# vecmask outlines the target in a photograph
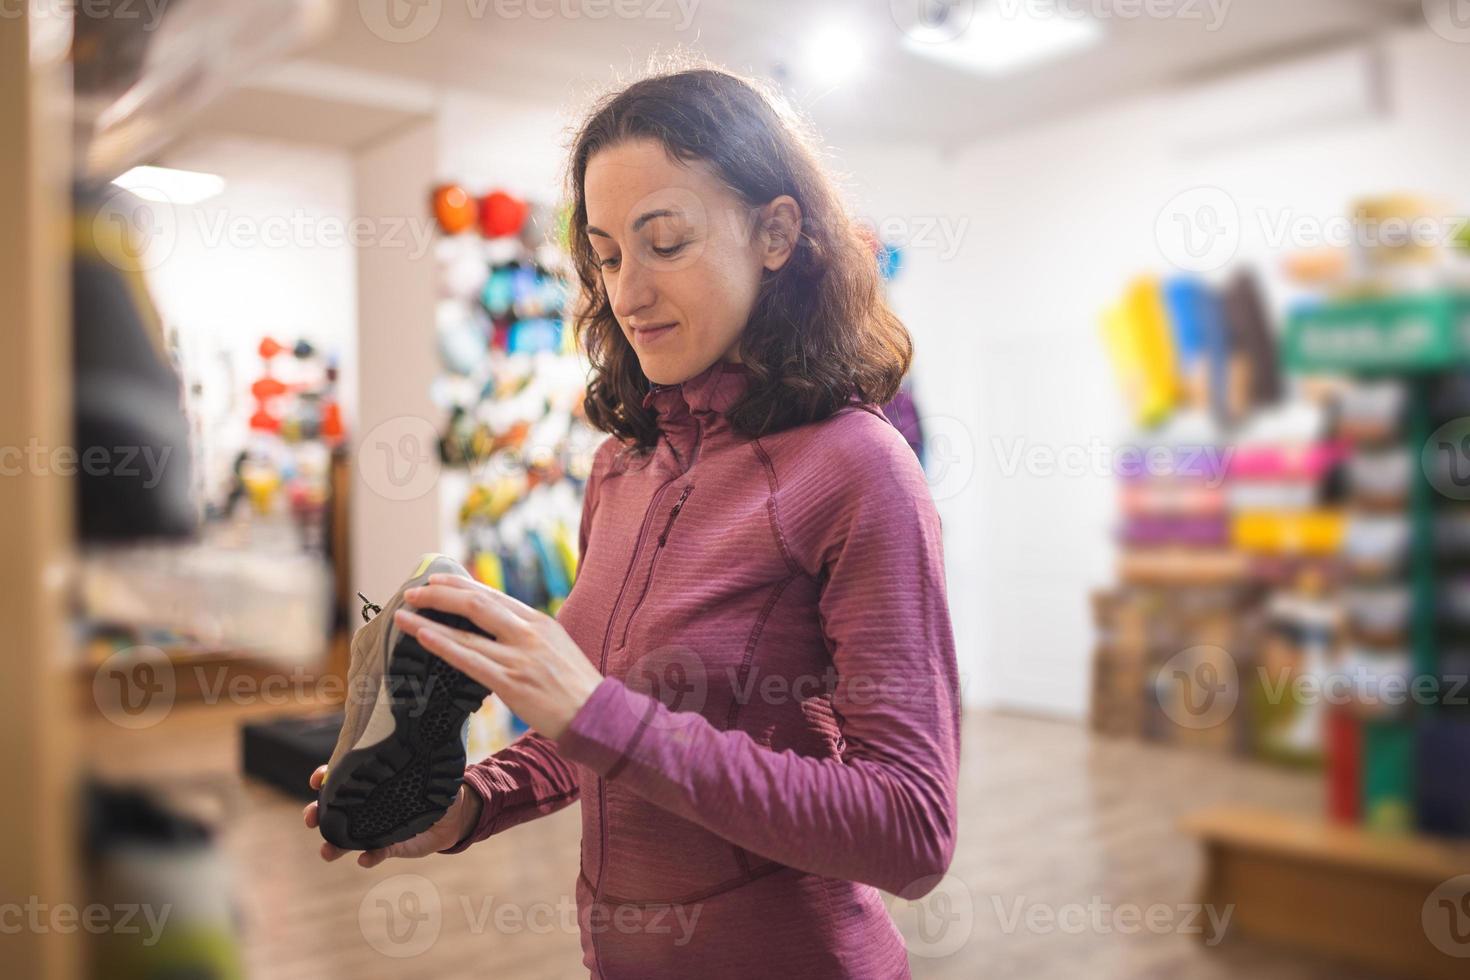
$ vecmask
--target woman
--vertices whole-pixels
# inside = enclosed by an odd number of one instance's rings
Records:
[[[496,692],[533,730],[466,772],[459,798],[440,823],[415,839],[358,857],[365,868],[389,858],[453,852],[581,799],[583,820],[582,867],[576,887],[585,964],[595,977],[908,976],[904,946],[876,889],[916,898],[935,886],[953,855],[958,738],[958,688],[937,518],[915,455],[877,407],[893,397],[912,357],[909,335],[881,300],[874,259],[853,230],[831,182],[779,102],[732,74],[703,68],[644,79],[601,101],[578,133],[570,161],[571,249],[584,297],[575,322],[594,367],[585,403],[589,420],[612,435],[596,450],[580,527],[581,566],[575,586],[555,620],[493,590],[445,576],[405,596],[414,606],[463,615],[497,639],[451,630],[404,610],[396,621],[429,650]]]

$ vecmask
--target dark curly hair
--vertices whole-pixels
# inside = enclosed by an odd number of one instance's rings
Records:
[[[655,417],[641,403],[651,384],[614,316],[586,230],[587,214],[584,181],[589,160],[599,151],[631,139],[656,139],[676,161],[703,160],[750,207],[762,206],[784,193],[798,201],[802,215],[801,233],[790,258],[778,271],[765,271],[738,350],[751,375],[746,394],[726,413],[735,431],[754,437],[825,419],[856,397],[882,406],[896,394],[912,360],[912,338],[884,300],[874,254],[847,211],[809,136],[782,98],[753,81],[711,66],[662,71],[628,85],[597,100],[573,139],[567,179],[571,210],[567,242],[581,291],[571,321],[593,369],[583,406],[592,425],[642,449],[652,448],[658,439]]]

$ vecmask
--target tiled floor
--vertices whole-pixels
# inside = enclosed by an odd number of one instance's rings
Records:
[[[1268,978],[1352,978],[1364,975],[1254,944],[1232,934],[1212,949],[1202,941],[1214,933],[1207,918],[1189,907],[1200,870],[1199,849],[1175,829],[1180,816],[1210,803],[1232,801],[1313,813],[1320,804],[1315,779],[1190,751],[1093,738],[1077,725],[974,712],[966,720],[959,848],[949,877],[919,905],[892,900],[891,907],[910,944],[915,978]],[[233,859],[251,976],[272,980],[399,977],[561,978],[582,975],[570,890],[576,873],[579,818],[575,807],[454,856],[388,864],[366,873],[347,860],[327,866],[315,857],[319,839],[300,825],[300,803],[231,775],[238,752],[236,724],[249,708],[176,708],[165,722],[144,732],[121,733],[100,722],[92,742],[100,765],[113,773],[216,775],[236,793],[225,846]],[[385,906],[410,911],[423,928],[401,943],[385,934]]]

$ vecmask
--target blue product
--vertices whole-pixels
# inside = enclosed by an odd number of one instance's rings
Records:
[[[483,289],[481,299],[484,306],[493,317],[502,317],[511,311],[514,295],[514,269],[510,267],[499,267],[492,272]]]
[[[510,326],[507,343],[507,353],[520,353],[533,354],[543,352],[556,352],[560,350],[562,325],[560,320],[537,318],[520,320]]]
[[[1417,743],[1418,777],[1416,781],[1416,815],[1418,828],[1425,833],[1470,838],[1470,719],[1447,713],[1422,719],[1419,725]]]
[[[1191,277],[1180,276],[1168,280],[1164,285],[1164,299],[1173,333],[1177,362],[1181,372],[1188,372],[1205,352],[1208,290],[1204,283]]]
[[[528,537],[535,551],[540,565],[545,586],[552,599],[564,598],[569,594],[570,588],[565,570],[537,531],[531,531]]]

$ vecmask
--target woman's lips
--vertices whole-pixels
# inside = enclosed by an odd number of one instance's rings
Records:
[[[634,329],[634,337],[641,346],[654,342],[670,333],[677,323],[672,322],[667,324],[646,328],[642,327]]]

